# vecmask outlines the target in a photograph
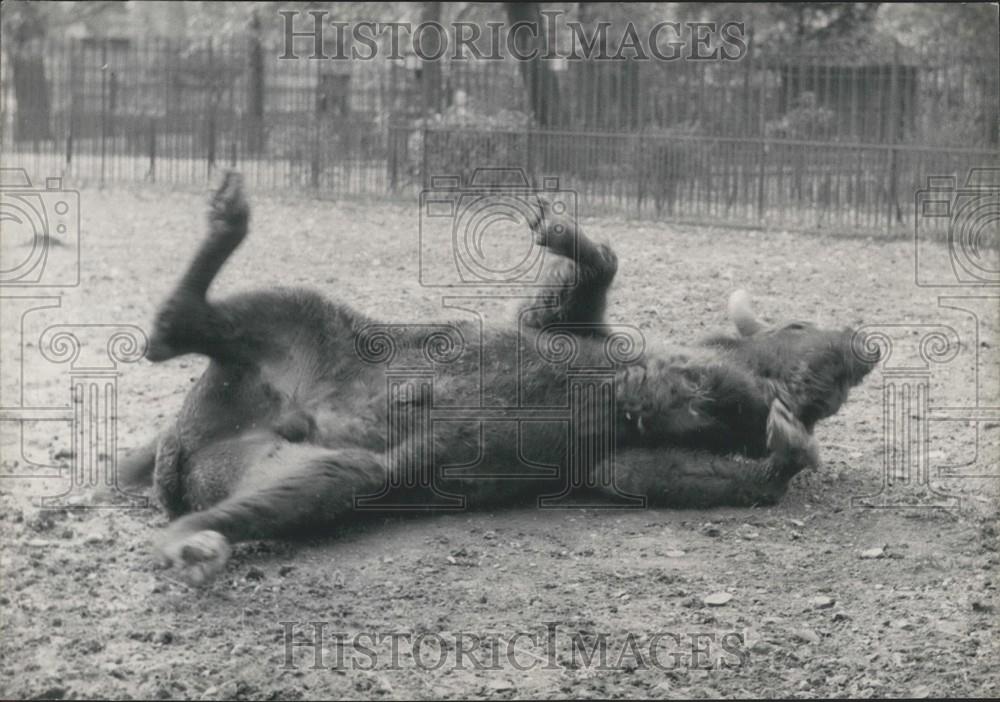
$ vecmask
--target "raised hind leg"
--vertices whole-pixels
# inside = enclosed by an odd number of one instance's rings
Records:
[[[815,466],[818,461],[818,451],[815,440],[780,400],[774,400],[767,420],[767,442],[770,455],[764,459],[753,459],[735,455],[723,455],[699,450],[663,448],[651,449],[626,449],[616,454],[615,487],[621,491],[646,497],[650,506],[679,507],[747,506],[773,504],[783,496],[792,477],[805,468]]]
[[[193,585],[205,584],[223,570],[231,552],[231,544],[246,540],[275,538],[337,524],[354,511],[355,497],[376,494],[386,481],[386,467],[380,455],[363,449],[329,450],[312,445],[279,442],[246,471],[228,496],[204,510],[190,513],[172,522],[159,540],[158,551],[166,563],[174,568],[181,579]],[[212,501],[217,486],[212,471],[203,469],[204,483],[188,486],[194,504],[202,497]]]
[[[208,302],[206,295],[210,285],[225,262],[245,238],[248,228],[249,208],[243,194],[241,176],[230,171],[225,176],[221,185],[211,198],[209,212],[209,232],[184,274],[166,301],[160,306],[149,341],[146,357],[152,361],[162,361],[187,353],[196,352],[219,358],[225,358],[239,348],[239,325],[228,315]]]
[[[537,294],[533,300],[521,306],[520,320],[528,327],[539,329],[557,323],[574,325],[579,333],[599,333],[604,316],[608,291],[617,271],[617,258],[609,245],[592,242],[581,230],[570,212],[560,212],[546,199],[540,197],[537,217],[530,224],[537,244],[546,248],[553,256],[548,256],[539,283],[547,288]]]

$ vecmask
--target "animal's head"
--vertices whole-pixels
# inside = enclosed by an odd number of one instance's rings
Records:
[[[739,290],[732,294],[729,303],[729,314],[740,336],[718,344],[728,347],[758,375],[771,382],[774,390],[809,428],[822,419],[835,414],[846,400],[850,388],[860,384],[880,360],[879,350],[869,347],[863,334],[846,327],[841,329],[822,329],[808,322],[796,322],[770,327],[760,322],[754,313],[747,292]]]

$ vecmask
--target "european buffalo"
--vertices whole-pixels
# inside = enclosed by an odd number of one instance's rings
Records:
[[[839,410],[849,388],[861,382],[878,358],[864,356],[851,330],[825,331],[802,323],[766,329],[753,318],[743,293],[735,294],[729,306],[740,336],[716,337],[699,346],[616,355],[608,352],[614,329],[603,324],[604,303],[618,263],[610,247],[594,243],[541,199],[532,227],[538,244],[549,247],[545,273],[557,304],[525,304],[517,326],[482,330],[470,322],[392,327],[390,338],[375,333],[381,327],[348,306],[304,289],[271,289],[211,301],[205,296],[216,274],[247,234],[249,212],[238,175],[229,174],[211,200],[208,235],[157,317],[146,356],[153,362],[198,352],[212,361],[190,393],[176,421],[122,464],[123,484],[155,484],[156,493],[173,520],[162,537],[158,550],[188,583],[203,584],[225,567],[232,541],[278,537],[353,520],[374,510],[441,505],[471,507],[516,502],[563,494],[572,480],[615,499],[643,498],[651,507],[773,504],[795,474],[819,460],[812,425]],[[393,381],[392,367],[408,366],[399,359],[418,361],[434,371],[427,387]],[[613,382],[580,390],[571,379],[577,367],[604,368]],[[573,354],[556,357],[547,346],[573,343]],[[430,410],[452,414],[445,421],[428,422]],[[391,343],[397,366],[384,361],[386,343]],[[612,456],[614,471],[599,478]],[[537,408],[532,422],[518,419]],[[571,476],[570,463],[587,474]]]

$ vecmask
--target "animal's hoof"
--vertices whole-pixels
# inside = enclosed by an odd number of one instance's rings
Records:
[[[223,570],[231,554],[231,548],[225,537],[217,531],[204,530],[185,535],[178,539],[165,543],[160,550],[166,565],[175,569],[177,577],[187,584],[197,587],[206,585]]]
[[[529,225],[534,235],[534,240],[537,245],[546,247],[561,255],[569,256],[573,253],[574,245],[575,228],[566,214],[562,212],[557,213],[551,202],[546,197],[538,196],[538,207],[533,216],[529,221]]]
[[[798,470],[808,467],[816,467],[819,463],[818,448],[814,437],[810,435],[801,421],[797,419],[787,405],[780,399],[776,399],[772,402],[767,422],[767,447],[777,465]]]
[[[541,234],[542,227],[550,206],[547,199],[541,196],[536,196],[536,207],[532,208],[532,212],[529,216],[527,221],[528,227],[535,233],[536,241],[540,244],[544,243],[538,239],[545,237]]]
[[[246,232],[246,227],[249,217],[249,207],[243,192],[243,180],[241,175],[234,171],[227,171],[220,186],[213,195],[210,201],[210,218],[214,226],[214,231],[221,235],[231,236],[238,241],[242,239]]]

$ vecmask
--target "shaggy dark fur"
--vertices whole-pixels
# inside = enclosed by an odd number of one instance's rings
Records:
[[[839,408],[848,390],[872,368],[850,354],[850,333],[792,326],[735,338],[717,339],[701,347],[615,361],[607,355],[608,330],[602,323],[607,292],[618,264],[609,247],[594,244],[542,202],[533,229],[539,243],[550,248],[546,280],[556,286],[557,305],[529,303],[522,309],[520,329],[480,329],[470,324],[394,327],[389,338],[374,332],[380,327],[347,306],[302,289],[272,289],[209,302],[206,295],[212,280],[246,235],[249,215],[238,176],[230,173],[211,201],[209,234],[179,284],[159,312],[146,357],[155,362],[194,352],[210,356],[211,364],[189,394],[176,422],[122,464],[123,483],[142,484],[152,472],[157,494],[173,520],[160,542],[160,553],[190,583],[205,583],[225,565],[231,541],[274,537],[352,520],[375,509],[474,507],[565,494],[572,481],[568,471],[571,451],[588,453],[582,483],[615,499],[643,498],[652,506],[753,505],[779,500],[793,474],[819,460],[810,427]],[[556,362],[542,352],[555,324],[576,330],[574,366],[607,367],[614,380],[615,403],[598,392],[575,403],[569,419],[478,421],[489,409],[462,415],[461,408],[519,408],[541,412],[566,406],[572,389],[570,361]],[[395,355],[390,368],[427,365],[428,348],[450,356],[436,360],[431,386],[396,390],[383,353],[388,343]],[[435,411],[451,407],[456,417],[427,425],[432,399]],[[614,451],[614,474],[601,480],[596,474],[607,470],[609,451]],[[442,334],[456,343],[441,351]]]

